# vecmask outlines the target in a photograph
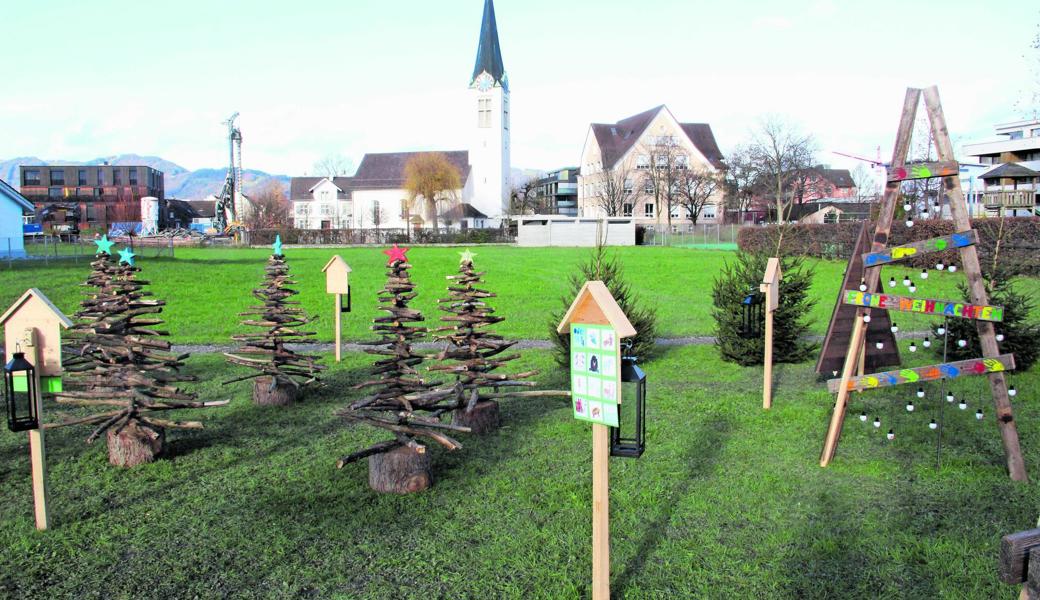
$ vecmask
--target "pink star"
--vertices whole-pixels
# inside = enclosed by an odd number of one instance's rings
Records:
[[[397,244],[394,244],[393,248],[387,249],[382,252],[389,257],[387,265],[392,265],[395,261],[407,262],[406,252],[410,250],[409,248],[399,248]]]

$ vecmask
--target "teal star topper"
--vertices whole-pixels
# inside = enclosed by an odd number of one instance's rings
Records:
[[[125,263],[131,266],[134,266],[134,259],[136,255],[133,253],[131,248],[127,247],[119,252],[120,258],[119,263]]]
[[[282,245],[281,238],[280,240],[280,235],[276,235],[276,239],[273,245],[273,254],[276,256],[283,256]]]
[[[98,248],[97,254],[106,254],[110,255],[112,254],[111,250],[115,243],[116,242],[108,241],[107,234],[102,236],[102,238],[94,241]]]
[[[471,252],[468,248],[463,252],[459,252],[461,257],[460,264],[470,263],[471,265],[473,262],[473,258],[478,254]]]

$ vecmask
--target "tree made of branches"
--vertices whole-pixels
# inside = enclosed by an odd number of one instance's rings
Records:
[[[262,303],[239,314],[246,317],[241,324],[261,329],[261,331],[233,335],[232,339],[241,344],[236,353],[225,353],[227,362],[252,369],[254,373],[229,380],[225,384],[254,378],[253,401],[260,405],[286,405],[297,399],[302,388],[317,381],[319,374],[326,366],[318,364],[319,356],[300,353],[289,348],[288,344],[316,343],[315,332],[302,329],[315,319],[308,316],[299,306],[299,302],[288,300],[299,292],[288,287],[296,283],[289,274],[289,267],[282,252],[281,237],[277,235],[273,253],[267,261],[263,285],[253,291],[253,296]]]
[[[435,332],[447,332],[434,338],[449,344],[436,358],[447,363],[429,367],[430,371],[444,372],[455,375],[453,423],[471,428],[476,433],[485,433],[495,428],[499,422],[497,398],[531,395],[559,395],[559,392],[521,392],[514,388],[534,386],[533,382],[520,381],[538,374],[536,370],[512,374],[494,373],[497,369],[521,357],[519,353],[502,354],[517,343],[490,331],[490,327],[505,320],[504,316],[497,316],[488,301],[497,294],[480,287],[484,273],[476,271],[473,264],[474,253],[468,251],[462,252],[458,275],[449,275],[449,298],[439,299],[439,309],[448,313],[440,319],[450,325],[435,328]]]
[[[470,428],[442,422],[439,417],[457,407],[455,390],[451,388],[437,388],[437,384],[423,379],[418,368],[426,357],[413,351],[412,344],[425,336],[427,328],[410,324],[425,321],[421,311],[407,307],[418,294],[409,275],[410,266],[406,256],[407,248],[395,247],[384,251],[388,256],[387,280],[378,297],[380,303],[379,310],[388,314],[374,320],[373,330],[380,336],[379,340],[365,343],[367,353],[385,357],[376,361],[372,370],[373,378],[358,384],[354,389],[370,389],[367,395],[336,414],[350,422],[361,423],[389,431],[394,439],[381,442],[341,458],[337,464],[338,468],[364,458],[369,458],[369,485],[378,492],[409,493],[428,488],[432,483],[430,460],[426,447],[419,439],[426,438],[451,450],[461,448],[461,443],[447,435],[446,431],[470,432]]]
[[[96,425],[86,441],[90,444],[107,431],[109,462],[118,466],[132,466],[154,460],[165,448],[165,428],[201,429],[200,421],[174,421],[157,416],[171,410],[217,406],[228,401],[198,402],[196,394],[182,390],[176,384],[197,379],[180,371],[189,355],[171,353],[166,331],[155,329],[164,322],[158,317],[165,305],[164,301],[150,298],[152,294],[144,289],[150,282],[137,279],[139,268],[135,266],[131,249],[122,250],[118,263],[110,255],[112,243],[105,237],[97,241],[98,248],[86,286],[92,288],[75,314],[76,323],[71,329],[63,346],[66,354],[64,390],[54,395],[59,404],[80,407],[104,407],[103,412],[68,419],[48,426]]]
[[[457,191],[462,188],[461,176],[458,169],[443,153],[435,152],[415,153],[404,166],[405,188],[409,196],[406,206],[406,223],[410,218],[409,214],[415,204],[421,203],[424,214],[423,219],[437,229],[439,212],[451,207],[458,202]]]

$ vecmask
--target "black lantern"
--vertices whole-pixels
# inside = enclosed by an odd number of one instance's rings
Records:
[[[742,310],[742,316],[739,334],[742,338],[753,339],[762,336],[762,326],[764,319],[764,295],[758,292],[752,291],[747,294],[741,302]]]
[[[646,426],[646,373],[636,365],[636,357],[626,356],[622,359],[621,378],[621,403],[618,409],[618,426],[611,429],[611,456],[639,458],[645,450]]]
[[[346,300],[345,304],[341,304],[340,313],[347,313],[351,312],[351,291],[349,283],[347,287]]]
[[[36,430],[39,426],[37,408],[37,393],[34,366],[25,359],[24,352],[15,352],[12,359],[4,366],[5,394],[5,399],[7,406],[8,427],[12,431]]]

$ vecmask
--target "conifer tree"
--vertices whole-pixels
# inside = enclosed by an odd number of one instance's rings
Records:
[[[110,463],[120,466],[129,466],[152,461],[164,448],[166,428],[200,429],[204,426],[198,421],[177,422],[155,416],[169,410],[220,405],[227,402],[198,402],[196,395],[176,387],[177,383],[196,380],[180,371],[188,354],[171,354],[169,342],[160,338],[169,334],[154,328],[164,322],[156,316],[162,312],[165,301],[147,298],[153,294],[143,289],[149,282],[137,279],[139,268],[134,265],[134,255],[129,248],[120,252],[120,260],[116,263],[111,256],[112,243],[105,237],[97,241],[98,249],[86,285],[94,288],[81,303],[81,309],[75,313],[76,322],[66,339],[65,348],[69,357],[65,362],[64,390],[55,395],[57,402],[71,406],[103,406],[109,408],[105,412],[65,420],[54,427],[83,424],[97,426],[87,439],[89,444],[107,431]]]
[[[233,335],[232,339],[242,344],[235,353],[225,353],[228,362],[253,369],[255,373],[229,380],[225,384],[254,378],[253,402],[263,405],[286,405],[297,398],[302,387],[318,381],[318,374],[326,366],[318,364],[319,356],[299,353],[287,347],[289,343],[300,344],[316,342],[315,332],[300,329],[314,320],[299,307],[299,302],[288,299],[299,293],[288,286],[296,284],[289,274],[289,268],[283,253],[279,235],[274,245],[274,252],[267,261],[263,286],[254,290],[253,295],[262,303],[239,314],[248,318],[242,321],[243,325],[261,328],[259,332]]]

